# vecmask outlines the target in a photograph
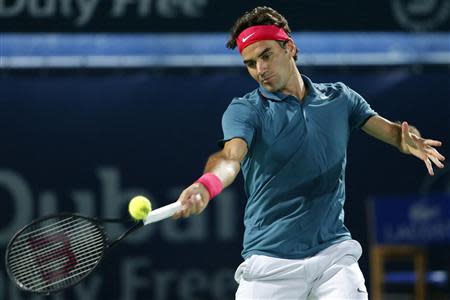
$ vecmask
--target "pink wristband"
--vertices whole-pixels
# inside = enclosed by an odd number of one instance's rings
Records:
[[[216,196],[222,191],[223,187],[223,185],[221,181],[215,174],[211,173],[205,173],[195,182],[197,182],[201,183],[207,190],[208,191],[210,196],[210,200]]]

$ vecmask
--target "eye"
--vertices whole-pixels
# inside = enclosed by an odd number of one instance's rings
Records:
[[[270,52],[266,52],[268,53],[264,53],[261,57],[263,60],[267,60],[271,57],[272,53]]]
[[[247,67],[250,68],[255,68],[256,64],[256,62],[254,61],[250,61],[246,62]]]

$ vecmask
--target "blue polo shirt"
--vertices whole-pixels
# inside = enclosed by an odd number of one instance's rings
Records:
[[[300,259],[310,256],[337,242],[352,238],[344,223],[345,179],[346,153],[350,132],[354,129],[361,127],[367,119],[376,114],[361,96],[342,83],[312,83],[308,77],[302,76],[309,92],[301,103],[296,97],[279,93],[271,93],[261,87],[239,98],[233,99],[223,116],[222,123],[224,138],[222,142],[235,138],[243,138],[247,143],[249,150],[241,165],[247,198],[244,219],[245,229],[242,254],[245,259],[254,253],[282,258]]]

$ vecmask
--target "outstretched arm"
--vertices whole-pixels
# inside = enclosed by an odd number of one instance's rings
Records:
[[[210,156],[205,167],[204,173],[212,173],[220,180],[224,188],[230,185],[236,178],[240,170],[240,163],[244,158],[248,151],[247,144],[243,139],[235,138],[225,143],[224,148],[220,151]],[[182,217],[187,217],[193,214],[199,214],[205,209],[210,199],[210,194],[203,184],[196,182],[191,185],[182,192],[178,200],[181,202],[183,209],[173,217],[177,218]]]
[[[365,124],[362,128],[365,132],[383,141],[396,147],[403,153],[413,155],[425,162],[429,175],[434,175],[432,163],[434,163],[437,167],[441,168],[445,167],[442,162],[446,158],[434,148],[443,145],[440,141],[422,138],[418,130],[409,126],[407,122],[403,122],[400,124],[394,123],[379,116],[372,116]]]

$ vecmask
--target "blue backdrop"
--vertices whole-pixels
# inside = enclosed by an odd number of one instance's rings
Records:
[[[168,71],[99,72],[57,73],[8,73],[0,75],[0,252],[3,256],[6,244],[13,233],[32,219],[56,211],[74,211],[90,215],[108,217],[126,216],[126,203],[131,196],[140,193],[151,196],[154,208],[176,200],[178,193],[200,175],[208,155],[218,150],[216,141],[222,137],[220,123],[221,115],[233,97],[255,88],[255,84],[243,69],[185,69]],[[231,299],[236,287],[232,279],[234,268],[241,262],[242,216],[245,200],[240,177],[239,181],[214,200],[204,214],[182,221],[167,220],[142,231],[110,251],[97,272],[76,288],[53,297],[53,299]],[[315,81],[343,81],[363,95],[376,111],[392,120],[407,120],[418,127],[424,136],[441,139],[445,144],[441,152],[449,158],[450,126],[450,81],[447,69],[434,69],[416,73],[399,67],[382,71],[378,69],[349,71],[336,69],[304,70]],[[360,263],[367,277],[367,222],[364,202],[371,195],[413,195],[419,193],[422,187],[429,186],[433,192],[448,190],[448,179],[430,182],[423,163],[356,131],[350,143],[348,153],[346,223],[355,237],[363,244],[365,252]],[[0,299],[39,299],[18,291],[6,276],[2,262],[0,276]],[[115,234],[123,230],[119,225],[108,228]]]

